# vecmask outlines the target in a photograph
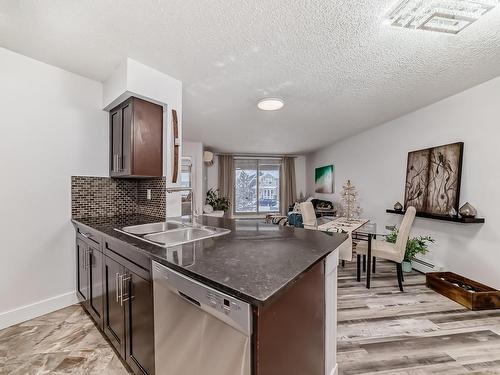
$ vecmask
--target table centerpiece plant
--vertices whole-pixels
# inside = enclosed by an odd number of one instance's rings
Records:
[[[419,236],[417,237],[409,238],[406,246],[406,250],[404,258],[402,265],[403,271],[407,273],[412,271],[412,262],[416,255],[421,254],[426,255],[429,251],[428,247],[430,243],[435,243],[435,239],[429,236]],[[386,241],[392,243],[396,243],[398,234],[398,230],[395,230],[386,236]]]

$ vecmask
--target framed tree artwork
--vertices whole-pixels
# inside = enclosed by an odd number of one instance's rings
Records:
[[[327,165],[329,166],[320,167],[315,169],[315,193],[331,194],[335,193],[334,192],[334,165]]]
[[[418,212],[440,215],[449,215],[451,211],[458,212],[459,206],[464,142],[455,143],[412,152],[408,153],[408,159],[406,175],[405,198],[405,207],[414,206]]]

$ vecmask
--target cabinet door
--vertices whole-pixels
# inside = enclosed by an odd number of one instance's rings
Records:
[[[116,175],[120,173],[120,158],[122,154],[123,136],[123,131],[122,112],[120,108],[110,114],[110,167],[111,175]]]
[[[88,246],[85,242],[78,238],[76,240],[76,247],[77,255],[76,253],[77,265],[77,290],[78,298],[85,304],[87,301],[89,296],[88,289],[88,273],[87,264]]]
[[[133,101],[131,101],[123,107],[121,111],[122,121],[123,126],[122,129],[122,151],[119,159],[120,175],[130,175],[134,174],[132,170],[132,151],[133,133],[132,133],[134,124],[133,123]]]
[[[88,264],[89,290],[88,310],[90,314],[94,319],[99,327],[102,329],[103,325],[104,302],[103,299],[103,261],[104,256],[99,250],[91,246],[89,248]]]
[[[104,331],[111,342],[123,358],[125,357],[125,324],[124,309],[121,302],[120,295],[120,288],[119,284],[124,270],[120,264],[108,257],[105,257],[104,273],[105,289],[105,301],[104,324]]]
[[[133,164],[132,169],[134,175],[143,176],[163,176],[163,108],[156,104],[145,101],[140,99],[134,98],[133,105]]]
[[[127,301],[126,306],[127,350],[126,361],[136,374],[141,373],[152,375],[155,369],[154,360],[154,335],[153,296],[152,283],[138,275],[127,270],[128,274],[125,279],[127,284],[124,288],[124,297]]]

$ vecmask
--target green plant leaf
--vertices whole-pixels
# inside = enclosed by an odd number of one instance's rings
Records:
[[[404,261],[410,262],[419,254],[426,254],[429,252],[428,245],[431,243],[435,243],[435,241],[432,237],[428,236],[421,236],[417,237],[409,238],[406,246],[406,250],[405,254]],[[398,230],[395,230],[386,236],[386,241],[392,243],[396,243],[398,234]]]
[[[230,203],[229,199],[220,195],[218,189],[217,189],[212,188],[207,191],[206,198],[205,202],[213,207],[214,210],[219,211],[226,211],[229,209]]]

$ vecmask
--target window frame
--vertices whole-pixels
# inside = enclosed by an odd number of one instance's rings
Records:
[[[189,176],[189,186],[186,187],[189,188],[193,189],[194,182],[193,179],[194,178],[193,171],[193,165],[192,158],[183,156],[182,158],[181,156],[180,174],[180,178],[182,181],[182,174],[186,172]],[[183,198],[186,198],[190,193],[187,191],[182,191],[181,194]],[[180,184],[183,188],[182,182],[181,180]],[[183,169],[187,169],[187,171],[185,170]]]
[[[234,157],[234,169],[233,192],[234,201],[233,206],[232,212],[234,217],[245,217],[260,216],[264,217],[269,214],[280,214],[283,208],[282,207],[281,187],[283,174],[282,172],[283,168],[283,163],[281,158],[265,157]],[[237,160],[251,160],[256,162],[257,183],[256,187],[257,201],[257,208],[255,212],[238,212],[236,206],[236,182],[237,176],[236,172],[237,168]],[[279,167],[279,180],[277,197],[279,205],[279,209],[276,211],[265,211],[263,212],[259,211],[259,204],[260,182],[259,175],[261,162],[269,161],[270,160],[276,160],[276,163]]]

